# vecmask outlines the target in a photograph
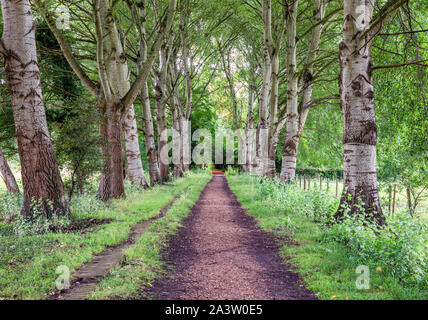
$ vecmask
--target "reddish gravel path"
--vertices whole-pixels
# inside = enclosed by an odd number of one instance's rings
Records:
[[[147,293],[149,298],[160,299],[193,299],[197,300],[214,299],[251,299],[269,300],[274,299],[315,299],[314,295],[305,288],[296,274],[289,270],[288,266],[284,264],[278,254],[279,246],[272,236],[266,233],[256,226],[255,220],[246,214],[229,188],[226,178],[216,174],[203,191],[199,200],[193,208],[180,232],[175,238],[171,239],[169,252],[165,258],[174,268],[168,276],[155,282],[152,290]]]

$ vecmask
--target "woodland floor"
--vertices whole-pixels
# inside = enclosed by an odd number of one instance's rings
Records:
[[[292,271],[288,265],[284,264],[278,253],[280,246],[276,241],[273,236],[261,230],[256,224],[255,219],[246,214],[229,187],[226,178],[221,175],[214,175],[203,191],[198,201],[191,211],[178,235],[170,239],[169,248],[165,254],[165,260],[172,266],[172,270],[163,278],[153,282],[153,288],[146,293],[149,298],[162,300],[175,299],[183,300],[192,299],[227,299],[254,299],[269,300],[316,299],[313,293],[306,289],[298,275]]]

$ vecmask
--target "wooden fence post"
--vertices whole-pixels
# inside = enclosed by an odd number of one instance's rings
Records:
[[[303,178],[304,176],[304,190],[306,190],[306,175],[304,174]]]
[[[322,177],[320,173],[319,178],[319,186],[321,192],[322,190]]]

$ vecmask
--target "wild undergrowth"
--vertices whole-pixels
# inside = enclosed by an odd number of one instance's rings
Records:
[[[413,218],[404,210],[394,217],[387,217],[387,225],[380,229],[372,223],[351,216],[338,224],[331,224],[333,216],[338,207],[339,201],[327,193],[315,190],[305,191],[294,185],[282,184],[277,180],[261,179],[244,174],[239,176],[235,175],[227,175],[232,190],[249,213],[257,217],[259,223],[264,229],[297,241],[300,245],[285,245],[281,252],[285,259],[292,261],[307,283],[321,298],[364,299],[428,299],[428,226],[425,220]],[[359,289],[355,282],[360,280],[359,275],[356,271],[359,266],[367,266],[369,289]]]
[[[72,212],[73,218],[80,219],[103,219],[109,222],[73,232],[57,232],[50,230],[46,232],[33,232],[37,228],[33,225],[30,232],[19,235],[16,232],[19,219],[9,223],[0,223],[0,299],[44,299],[57,287],[55,281],[59,275],[55,272],[59,266],[66,266],[71,274],[82,264],[91,260],[94,255],[103,251],[106,247],[119,244],[128,238],[132,226],[140,221],[149,219],[153,217],[176,196],[180,196],[188,187],[199,183],[204,178],[208,176],[204,173],[192,173],[185,177],[172,181],[163,186],[157,186],[148,190],[128,190],[127,198],[113,201],[109,204],[98,203],[93,194],[85,199],[80,198],[80,202],[75,202]],[[75,206],[80,203],[80,208]]]

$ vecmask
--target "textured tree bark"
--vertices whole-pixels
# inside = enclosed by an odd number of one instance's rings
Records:
[[[173,153],[173,165],[174,163],[173,172],[173,177],[184,177],[183,155],[182,150],[183,150],[181,134],[182,132],[181,121],[177,107],[178,106],[174,106],[172,111],[173,113],[173,135],[172,139]]]
[[[127,175],[132,184],[145,188],[148,187],[143,168],[142,163],[138,135],[137,123],[135,114],[134,105],[131,104],[123,110],[122,121],[122,125],[125,143],[127,166]],[[129,78],[130,74],[128,63],[122,42],[116,22],[112,18],[109,30],[110,40],[113,45],[111,52],[116,56],[112,61],[115,65],[112,66],[112,73],[110,82],[112,83],[113,90],[121,99],[125,96],[131,87]],[[114,83],[115,80],[117,84]]]
[[[109,197],[102,197],[103,201],[112,198],[120,198],[125,196],[121,137],[122,139],[122,133],[121,110],[117,107],[121,97],[121,92],[124,91],[124,80],[128,75],[126,60],[122,54],[123,52],[114,18],[111,12],[110,3],[106,0],[96,0],[96,6],[95,23],[96,27],[97,43],[97,56],[98,72],[101,82],[101,86],[106,106],[106,113],[109,159],[110,194]],[[103,186],[100,183],[100,190]]]
[[[16,180],[12,172],[4,155],[1,148],[0,149],[0,173],[4,182],[5,183],[7,192],[12,193],[19,193],[19,188],[17,184]]]
[[[114,8],[116,4],[106,0],[93,0],[93,14],[96,32],[95,31],[97,50],[97,63],[99,79],[99,83],[92,81],[74,55],[64,36],[56,26],[54,15],[50,14],[48,10],[47,1],[35,0],[34,2],[56,38],[66,59],[83,84],[98,101],[106,104],[110,110],[106,108],[105,115],[115,114],[119,109],[125,117],[124,131],[127,142],[126,148],[132,152],[127,152],[128,168],[135,173],[127,172],[136,184],[146,185],[139,150],[135,117],[127,114],[144,83],[147,79],[153,64],[166,35],[171,28],[176,8],[176,0],[169,0],[166,13],[159,22],[159,31],[156,36],[149,54],[144,64],[142,72],[138,74],[137,78],[126,92],[118,93],[117,86],[122,87],[124,83],[129,83],[129,72],[126,59],[121,45],[115,20]],[[121,181],[120,177],[114,177],[112,172],[119,172],[119,170],[108,168],[108,174],[101,173],[101,177],[98,195],[101,199],[106,200],[110,198],[112,184],[107,179]],[[117,127],[117,124],[100,123],[100,131],[106,137],[116,135],[117,133],[108,134],[109,128]],[[139,2],[133,4],[132,13],[136,12],[135,8],[145,4]],[[114,152],[107,145],[103,151]],[[100,159],[102,163],[111,163],[111,159],[107,160]],[[109,158],[118,157],[110,153]],[[120,120],[114,115],[114,121]],[[103,165],[101,171],[108,167]],[[114,194],[121,193],[114,190]],[[103,99],[98,98],[103,95]]]
[[[160,181],[160,173],[158,163],[158,157],[155,142],[155,136],[154,129],[153,120],[150,103],[147,81],[143,86],[140,97],[141,102],[143,110],[144,133],[146,150],[147,154],[149,175],[150,177],[150,185],[153,186]]]
[[[31,215],[35,213],[37,204],[37,211],[42,213],[47,217],[54,215],[68,215],[68,205],[65,199],[64,188],[54,151],[52,146],[46,118],[40,80],[40,72],[38,66],[35,36],[35,25],[32,14],[31,6],[28,0],[1,0],[4,28],[1,49],[0,49],[5,61],[5,68],[12,100],[12,104],[20,159],[24,198],[22,213],[26,215]]]
[[[262,7],[264,30],[264,42],[263,53],[264,57],[263,80],[261,92],[259,111],[259,120],[257,128],[256,141],[256,167],[254,171],[259,175],[264,175],[267,170],[268,155],[263,152],[263,146],[268,144],[268,133],[270,125],[269,110],[269,106],[272,75],[272,48],[273,44],[272,35],[271,0],[264,0]]]
[[[184,172],[188,171],[190,167],[190,129],[188,123],[190,119],[193,106],[192,69],[192,62],[189,53],[190,49],[187,40],[187,31],[186,24],[190,17],[190,2],[186,1],[182,10],[184,11],[180,16],[180,27],[179,25],[180,32],[183,66],[183,71],[185,94],[186,99],[185,102],[185,110],[181,109],[181,115],[180,119],[181,123],[182,155],[183,162],[182,164]]]
[[[97,197],[103,201],[108,201],[111,196],[111,186],[110,179],[111,181],[110,170],[110,155],[108,139],[108,124],[106,104],[104,100],[99,103],[99,124],[100,146],[100,164],[101,162],[100,171],[100,178],[98,190]]]
[[[168,60],[166,50],[163,46],[160,51],[159,56],[160,61],[159,66],[159,73],[156,80],[156,84],[155,88],[156,94],[157,118],[158,132],[158,143],[159,165],[160,179],[163,183],[169,180],[169,168],[168,145],[167,123],[166,114],[166,101],[167,97],[166,90],[166,86],[168,66]]]
[[[251,170],[253,168],[252,164],[253,158],[253,143],[251,134],[253,127],[254,106],[256,86],[254,80],[253,75],[249,85],[248,108],[245,131],[245,163],[243,167],[243,171],[252,173]]]
[[[127,172],[128,178],[133,185],[139,186],[144,188],[148,187],[142,163],[138,136],[138,132],[136,118],[135,114],[134,105],[131,105],[125,112],[122,118],[122,126],[124,134],[125,139],[125,143],[127,166]]]
[[[125,196],[124,181],[123,169],[122,146],[121,137],[122,139],[121,128],[121,113],[113,107],[109,108],[109,111],[108,138],[110,149],[110,163],[111,169],[110,173],[111,193],[111,197],[116,198],[121,198]]]
[[[298,125],[297,134],[294,138],[290,136],[286,135],[286,141],[292,141],[295,145],[295,152],[291,152],[286,156],[289,158],[283,160],[282,172],[284,172],[284,176],[295,176],[296,165],[297,161],[298,148],[305,124],[309,112],[309,108],[305,107],[312,100],[313,84],[313,71],[312,66],[316,58],[321,38],[321,33],[323,26],[321,22],[324,17],[328,2],[329,1],[318,0],[314,0],[314,14],[312,18],[312,23],[313,27],[310,41],[308,54],[305,61],[305,69],[303,70],[302,89],[301,99],[297,117]]]
[[[278,77],[279,69],[279,43],[272,58],[272,86],[270,100],[271,112],[271,123],[269,133],[268,159],[266,175],[269,178],[274,178],[276,174],[276,153],[278,142],[280,132],[282,128],[278,130],[276,130],[275,126],[280,124],[277,124],[278,100],[278,93],[279,81]]]
[[[287,124],[286,139],[283,148],[283,152],[282,165],[280,177],[281,181],[288,181],[294,179],[296,167],[297,146],[298,126],[298,77],[296,65],[296,20],[297,14],[298,2],[297,0],[288,6],[287,29],[287,72],[288,76],[287,85],[287,111],[286,126]]]
[[[239,159],[242,159],[246,164],[246,144],[242,136],[242,132],[240,122],[241,124],[240,118],[238,112],[238,104],[236,96],[236,91],[233,76],[231,72],[230,57],[230,52],[224,53],[220,48],[220,52],[222,56],[222,60],[223,66],[229,85],[231,97],[233,108],[234,122],[235,130],[237,134],[239,145],[238,151],[239,153]]]
[[[150,185],[153,186],[160,181],[160,174],[158,162],[158,156],[155,141],[155,137],[152,113],[150,103],[148,84],[147,81],[144,81],[139,97],[141,102],[143,114],[143,119],[145,143],[146,151],[147,155],[150,180]],[[142,24],[139,31],[141,36],[140,39],[139,58],[138,65],[138,71],[142,72],[143,63],[147,60],[147,45],[144,25]],[[145,10],[142,6],[139,10],[141,16],[145,16]]]
[[[342,195],[340,205],[335,217],[339,219],[343,217],[345,213],[352,214],[366,214],[380,224],[384,224],[385,220],[381,208],[378,194],[376,160],[377,128],[376,124],[372,70],[370,34],[360,38],[359,34],[365,31],[369,26],[373,12],[373,2],[361,1],[345,1],[344,7],[345,21],[344,19],[343,37],[339,45],[340,53],[340,76],[339,80],[340,98],[344,130],[343,134],[344,150],[344,191]],[[360,17],[359,8],[362,4],[365,8],[365,15],[362,21]],[[359,207],[362,202],[363,210]],[[345,209],[349,207],[349,212]]]

